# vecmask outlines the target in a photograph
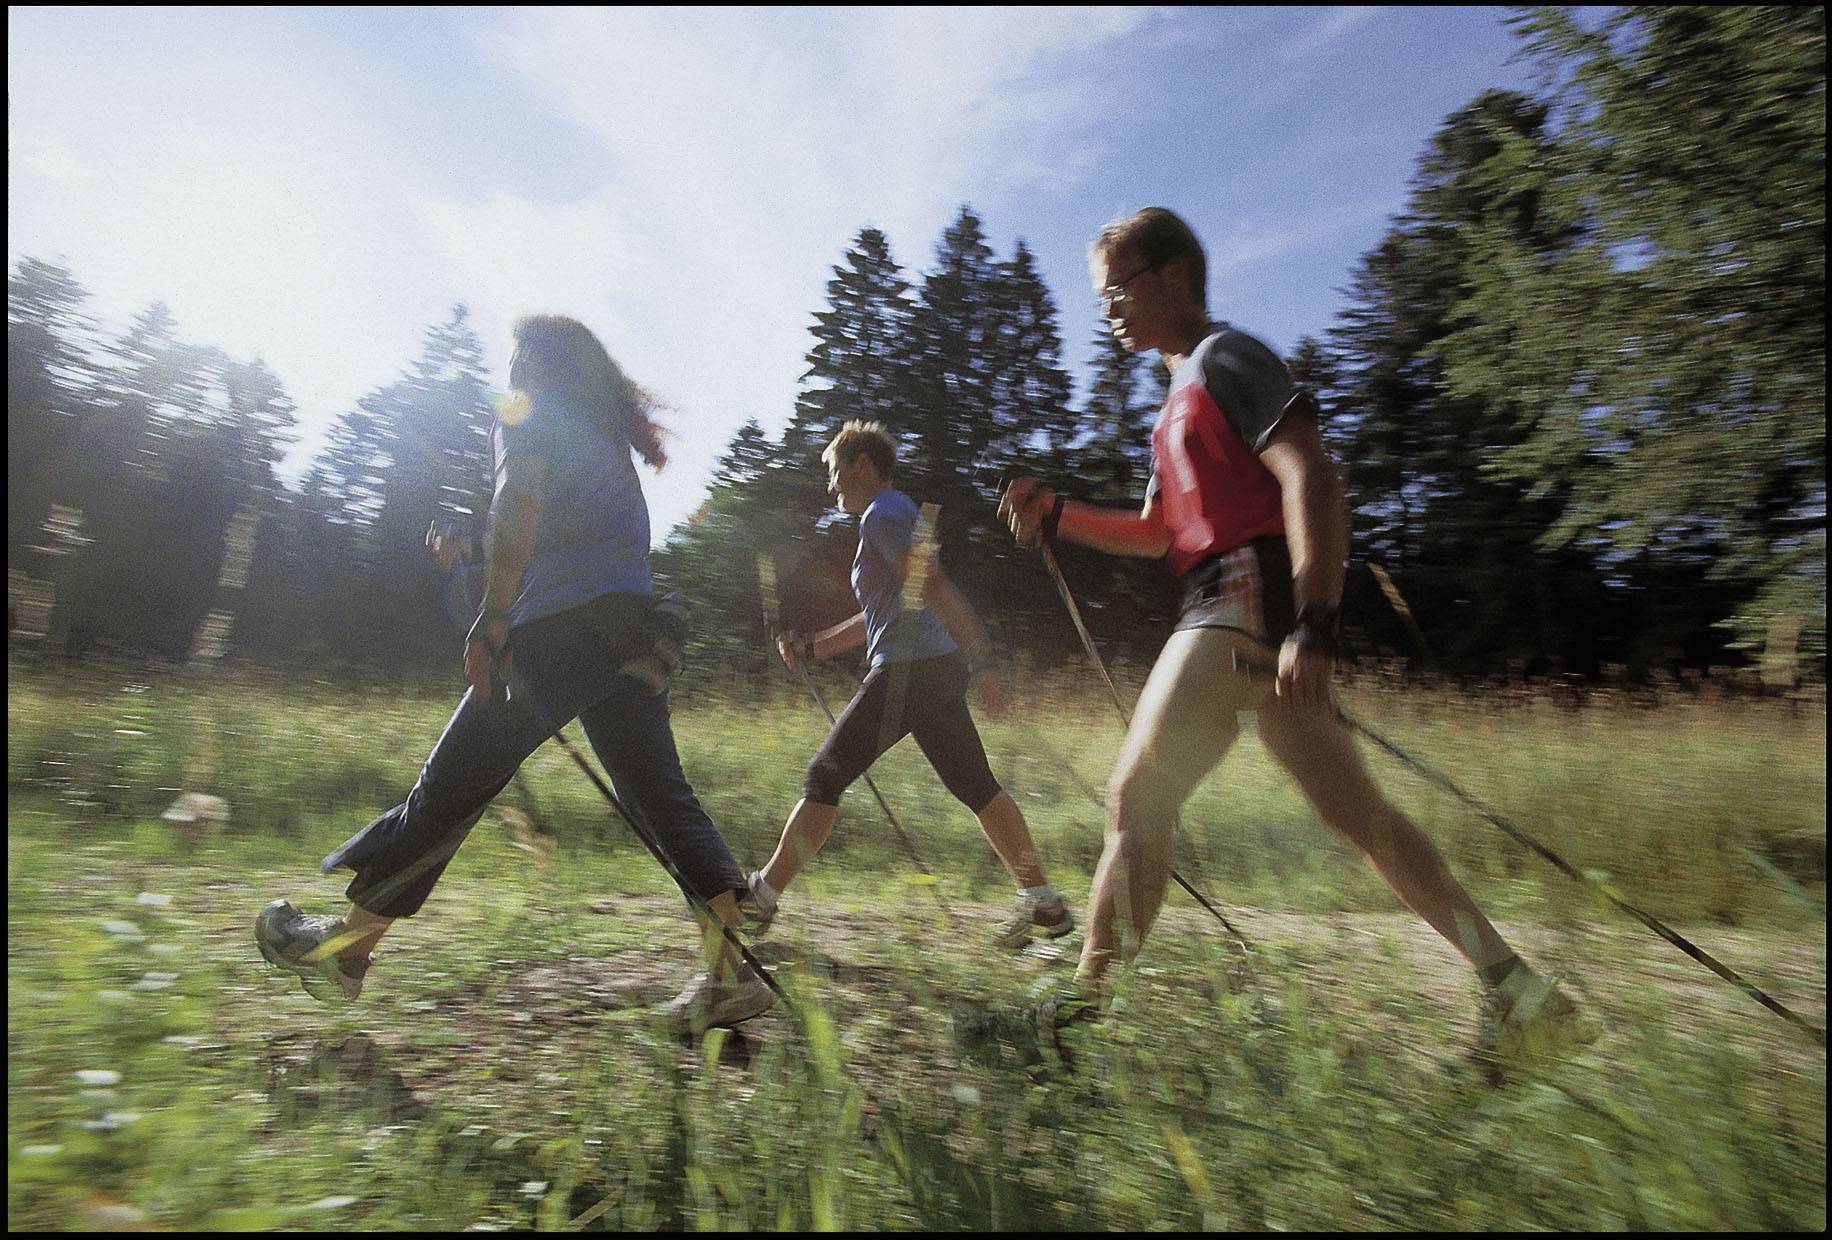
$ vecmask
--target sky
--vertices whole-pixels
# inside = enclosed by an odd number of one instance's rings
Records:
[[[63,261],[90,293],[89,314],[113,332],[156,300],[170,306],[183,338],[268,363],[298,407],[300,440],[282,470],[296,479],[334,418],[407,369],[427,328],[463,302],[483,339],[495,383],[506,384],[510,324],[523,313],[571,313],[592,328],[627,371],[670,403],[671,465],[645,481],[657,540],[699,505],[714,462],[747,418],[777,434],[790,415],[828,279],[861,228],[880,227],[912,280],[930,267],[943,229],[971,204],[1001,259],[1025,242],[1051,288],[1079,401],[1100,322],[1086,272],[1087,241],[1110,218],[1156,204],[1185,216],[1209,250],[1211,310],[1285,351],[1336,322],[1356,265],[1404,207],[1416,160],[1447,116],[1488,88],[1532,89],[1536,80],[1499,8],[910,9],[28,8],[8,8],[8,257]]]

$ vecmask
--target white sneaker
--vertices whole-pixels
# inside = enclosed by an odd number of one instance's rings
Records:
[[[339,960],[335,938],[347,932],[343,919],[330,916],[307,917],[285,900],[274,900],[256,917],[255,934],[258,948],[269,963],[298,975],[307,994],[321,1001],[339,996],[350,1001],[359,997],[372,956],[356,961]]]
[[[731,980],[717,981],[707,972],[696,973],[682,993],[663,1008],[670,1031],[677,1035],[698,1035],[710,1027],[734,1025],[762,1013],[775,1003],[775,994],[764,980],[746,966]]]
[[[737,902],[746,927],[754,937],[760,937],[767,933],[778,910],[779,904],[779,894],[766,883],[760,872],[752,872],[747,879],[747,892],[739,897]]]
[[[995,930],[995,944],[1010,949],[1021,949],[1029,942],[1034,931],[1049,939],[1058,938],[1071,932],[1075,926],[1074,918],[1059,893],[1042,903],[1034,897],[1019,893],[1013,914]]]

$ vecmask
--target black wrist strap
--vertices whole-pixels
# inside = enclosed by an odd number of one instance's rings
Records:
[[[1041,537],[1044,542],[1053,546],[1056,541],[1060,519],[1067,501],[1065,496],[1056,494],[1049,513],[1041,524]]]
[[[1293,636],[1300,647],[1336,656],[1339,650],[1340,613],[1338,608],[1307,605],[1298,608]]]

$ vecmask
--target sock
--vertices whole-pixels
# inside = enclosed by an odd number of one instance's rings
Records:
[[[1029,899],[1040,907],[1049,907],[1060,902],[1060,897],[1054,890],[1052,885],[1047,882],[1036,887],[1020,888],[1018,893],[1021,898]]]
[[[1478,970],[1479,977],[1486,988],[1493,989],[1498,987],[1510,977],[1516,969],[1527,969],[1525,962],[1515,953],[1504,960]]]

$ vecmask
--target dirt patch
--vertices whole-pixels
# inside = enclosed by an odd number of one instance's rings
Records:
[[[1346,1060],[1382,1060],[1428,1077],[1461,1060],[1477,1034],[1477,987],[1466,962],[1423,924],[1404,914],[1307,915],[1232,906],[1227,911],[1252,947],[1251,968],[1207,913],[1174,905],[1163,913],[1132,980],[1138,1035],[1172,1049],[1193,1039],[1236,1048],[1243,1069],[1277,1094],[1284,1048],[1302,1025],[1325,1030]],[[461,1089],[475,1107],[538,1094],[554,1114],[574,1106],[579,1069],[603,1062],[605,1043],[640,1031],[700,966],[672,897],[629,896],[616,900],[623,927],[654,925],[669,946],[623,946],[515,966],[442,995],[410,998],[413,973],[404,970],[396,996],[434,1019],[407,1032],[319,1043],[298,1036],[272,1039],[269,1094],[279,1108],[348,1108],[374,1099],[390,1118],[413,1118],[447,1089]],[[1028,1017],[1037,989],[1071,974],[1081,935],[1029,954],[1006,955],[987,941],[1006,908],[957,902],[951,915],[910,906],[897,921],[856,909],[798,906],[752,949],[781,980],[824,1006],[872,1104],[893,1105],[914,1091],[941,1099],[985,1070],[987,1057],[1027,1070],[1044,1056]],[[1605,1037],[1587,1055],[1625,1054],[1653,1020],[1662,1034],[1716,1052],[1728,1046],[1781,1068],[1811,1069],[1820,1052],[1778,1019],[1638,926],[1505,924],[1499,928],[1537,966],[1565,974],[1580,1003],[1606,1019]],[[1825,1020],[1824,936],[1788,942],[1706,926],[1690,936],[1816,1024]],[[746,1070],[763,1047],[803,1036],[794,1017],[779,1005],[723,1037],[720,1065]],[[676,1042],[676,1069],[688,1077],[707,1071],[701,1046]],[[476,1083],[476,1065],[491,1064],[488,1084]]]

